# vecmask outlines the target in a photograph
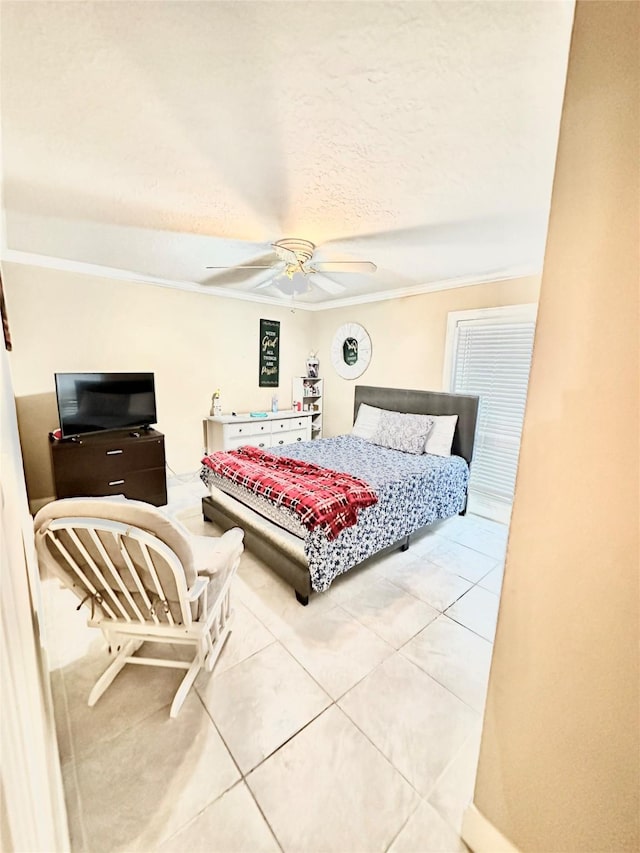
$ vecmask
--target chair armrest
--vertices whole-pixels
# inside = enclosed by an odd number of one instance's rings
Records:
[[[194,567],[199,575],[211,576],[221,572],[225,572],[235,564],[243,552],[243,542],[244,532],[237,527],[227,531],[220,537],[192,536],[191,541],[194,558]]]
[[[187,600],[191,602],[197,600],[207,588],[210,579],[206,577],[198,577],[192,587],[187,592]]]

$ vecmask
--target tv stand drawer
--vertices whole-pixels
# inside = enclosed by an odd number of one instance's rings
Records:
[[[155,430],[149,430],[133,435],[126,431],[86,436],[76,441],[58,441],[52,443],[51,448],[54,478],[57,497],[95,496],[122,494],[132,499],[142,500],[159,505],[166,504],[166,486],[164,436]]]
[[[79,482],[67,481],[60,484],[59,498],[84,496],[91,497],[107,496],[123,494],[129,499],[140,500],[155,503],[151,498],[155,496],[164,497],[162,504],[166,504],[166,480],[164,467],[127,473],[113,479],[99,478],[94,478]]]
[[[165,465],[164,444],[163,439],[140,439],[112,441],[108,443],[102,442],[95,446],[86,438],[82,443],[66,442],[57,445],[53,455],[54,467],[64,469],[66,476],[72,475],[76,478],[101,477],[111,478],[112,474],[159,467]]]

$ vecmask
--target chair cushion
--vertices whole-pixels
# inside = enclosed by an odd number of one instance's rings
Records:
[[[227,571],[241,555],[243,550],[243,540],[244,532],[239,528],[234,528],[227,531],[220,537],[215,537],[191,535],[191,545],[193,553],[194,565],[198,574],[206,574],[211,575]]]

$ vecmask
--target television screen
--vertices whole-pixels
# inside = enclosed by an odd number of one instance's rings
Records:
[[[62,438],[104,430],[113,430],[148,426],[157,422],[156,414],[154,373],[55,373],[57,402]]]

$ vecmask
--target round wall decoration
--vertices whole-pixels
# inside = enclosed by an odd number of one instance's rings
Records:
[[[371,360],[372,348],[370,337],[365,329],[357,323],[346,323],[338,329],[333,338],[331,349],[331,359],[336,372],[345,379],[356,379],[366,370]]]

